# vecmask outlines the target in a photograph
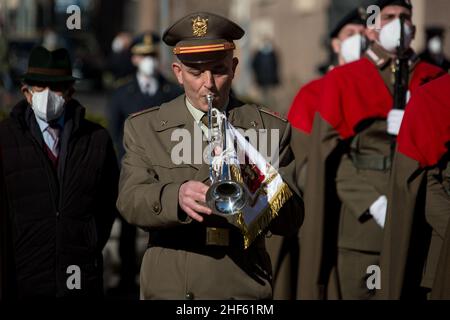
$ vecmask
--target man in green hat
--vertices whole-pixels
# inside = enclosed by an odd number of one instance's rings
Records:
[[[284,187],[270,207],[280,209],[267,228],[274,234],[289,234],[297,232],[303,217],[303,205],[294,181],[294,162],[289,144],[291,128],[287,122],[270,112],[257,106],[244,104],[229,94],[239,59],[233,56],[234,42],[244,36],[244,31],[235,23],[223,17],[208,12],[199,12],[188,15],[176,22],[164,32],[163,41],[171,47],[177,58],[171,66],[178,81],[184,88],[185,94],[163,105],[130,116],[125,123],[124,136],[125,155],[123,159],[119,188],[118,209],[127,221],[149,231],[149,247],[144,255],[140,277],[142,299],[267,299],[272,297],[271,263],[265,247],[265,229],[255,233],[252,241],[246,242],[246,234],[218,214],[212,214],[212,208],[205,204],[209,181],[210,163],[203,161],[202,151],[208,149],[211,133],[204,121],[209,107],[207,97],[212,96],[211,107],[220,111],[234,127],[246,130],[261,130],[267,133],[269,146],[272,138],[279,146],[279,181]],[[190,145],[182,155],[182,162],[177,156],[178,134],[185,134]],[[241,172],[243,180],[249,178],[260,179],[261,175],[248,176],[250,166],[241,164],[249,170]],[[272,131],[277,131],[280,135],[273,139]],[[214,149],[215,156],[221,151]]]
[[[74,80],[69,55],[66,49],[50,51],[42,47],[36,47],[31,51],[27,72],[22,78],[23,85],[21,89],[25,98],[14,107],[9,118],[0,123],[0,152],[2,159],[0,170],[2,185],[1,202],[6,211],[7,224],[2,224],[2,235],[10,233],[8,255],[14,262],[13,271],[6,275],[14,284],[14,289],[1,294],[7,298],[59,298],[98,297],[103,295],[102,272],[102,250],[109,236],[113,220],[116,216],[115,201],[117,194],[118,168],[112,142],[106,130],[84,118],[85,110],[72,96]]]

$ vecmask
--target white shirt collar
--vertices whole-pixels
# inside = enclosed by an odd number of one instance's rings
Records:
[[[49,126],[49,123],[41,119],[35,114],[35,118],[40,128],[41,132],[45,132]],[[57,119],[56,123],[57,122],[61,128],[64,128],[64,121],[65,115],[64,113]]]
[[[145,94],[154,95],[158,89],[159,85],[157,79],[154,77],[148,77],[143,75],[139,72],[137,72],[137,79],[141,92]]]

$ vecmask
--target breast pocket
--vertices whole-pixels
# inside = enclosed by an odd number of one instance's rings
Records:
[[[153,165],[155,171],[157,175],[158,180],[161,182],[182,182],[193,179],[197,171],[195,167],[185,164],[177,165],[170,163],[159,163]]]

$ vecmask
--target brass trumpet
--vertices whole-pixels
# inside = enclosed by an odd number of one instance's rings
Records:
[[[237,214],[246,205],[248,198],[247,192],[244,186],[237,182],[232,180],[230,165],[226,156],[228,145],[227,137],[228,123],[225,115],[217,109],[212,107],[213,99],[213,94],[208,94],[206,98],[208,105],[208,124],[210,140],[209,147],[210,176],[211,184],[206,195],[206,203],[212,209],[213,213],[227,216]],[[220,160],[213,164],[212,156],[218,157]]]

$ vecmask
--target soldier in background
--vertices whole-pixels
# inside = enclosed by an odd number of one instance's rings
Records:
[[[450,62],[444,53],[444,48],[445,30],[443,27],[439,27],[428,27],[426,30],[426,48],[419,56],[422,60],[434,65],[438,66],[447,71],[449,71],[450,67]]]
[[[404,17],[405,41],[404,45],[409,62],[409,90],[411,94],[422,84],[441,75],[444,70],[417,60],[410,46],[415,30],[412,21],[412,4],[406,0],[381,0],[376,3],[381,9],[380,16],[381,30],[368,29],[366,34],[372,42],[361,60],[332,69],[325,77],[320,100],[317,120],[314,124],[310,146],[308,174],[306,178],[305,196],[306,220],[310,217],[317,219],[317,228],[310,239],[319,254],[316,265],[312,266],[316,271],[306,287],[305,297],[316,299],[325,298],[333,270],[337,269],[340,296],[344,299],[372,299],[376,291],[367,286],[367,268],[371,265],[378,265],[381,250],[384,224],[388,200],[387,193],[393,148],[403,115],[403,110],[393,109],[397,51],[400,37],[401,21],[400,16]]]
[[[109,73],[111,78],[110,80],[112,88],[116,89],[122,86],[127,83],[132,79],[136,72],[136,66],[132,64],[131,53],[131,46],[133,42],[133,38],[131,34],[127,32],[119,32],[115,37],[111,45],[111,52],[108,58],[107,67]]]
[[[449,150],[450,140],[450,102],[448,94],[450,87],[450,75],[445,75],[419,88],[407,106],[401,129],[397,141],[397,149],[391,173],[390,195],[385,234],[381,259],[381,284],[380,297],[386,299],[424,299],[449,297],[448,285],[449,239],[448,227],[450,220],[450,154]]]
[[[109,126],[113,140],[118,151],[118,156],[120,160],[125,152],[122,144],[124,120],[131,114],[145,109],[161,105],[163,103],[171,100],[182,93],[181,87],[165,78],[159,70],[159,44],[160,40],[158,36],[151,32],[147,32],[135,38],[131,47],[131,61],[137,69],[135,75],[130,81],[113,92],[110,101],[107,111]]]
[[[131,61],[137,69],[132,79],[128,82],[113,92],[107,111],[109,127],[120,160],[124,154],[123,141],[123,128],[125,120],[130,114],[160,105],[171,100],[181,94],[182,90],[178,85],[166,79],[159,71],[159,52],[158,48],[160,40],[158,36],[151,32],[146,32],[135,38],[131,46]],[[117,287],[111,293],[115,295],[130,294],[138,295],[136,277],[138,273],[140,257],[137,257],[136,246],[136,234],[137,230],[135,226],[130,225],[120,218],[121,224],[121,230],[119,248],[119,254],[121,263],[120,268],[120,281]]]
[[[268,249],[274,264],[274,299],[293,299],[300,298],[302,282],[307,282],[311,275],[310,267],[317,251],[309,243],[306,238],[305,241],[298,239],[304,229],[310,228],[310,224],[304,224],[299,234],[289,238],[285,237],[272,236],[267,242]],[[293,101],[288,114],[288,119],[294,129],[292,131],[291,144],[296,160],[297,185],[304,191],[307,168],[309,141],[314,119],[314,115],[317,110],[323,81],[323,77],[305,84],[299,91]],[[341,19],[329,34],[330,44],[337,58],[335,60],[341,65],[359,59],[364,51],[367,40],[364,35],[365,29],[365,21],[364,8],[355,8]],[[305,273],[299,276],[299,254],[303,255]],[[299,240],[303,245],[304,252],[299,253]],[[335,67],[330,65],[329,69]]]

